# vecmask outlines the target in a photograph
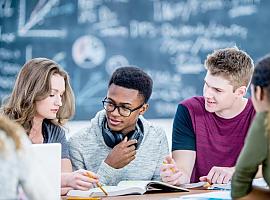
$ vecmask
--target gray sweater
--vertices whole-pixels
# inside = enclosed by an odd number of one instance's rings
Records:
[[[74,169],[84,169],[92,171],[98,174],[100,178],[100,182],[106,185],[116,185],[123,180],[160,180],[160,167],[165,156],[169,154],[168,143],[165,132],[160,128],[154,126],[140,115],[140,118],[144,127],[144,136],[141,144],[136,154],[136,158],[131,163],[120,169],[113,168],[105,163],[104,161],[111,150],[112,149],[105,144],[102,134],[102,122],[105,116],[105,112],[100,110],[91,121],[88,127],[71,137],[69,141],[70,149],[70,156],[72,163]]]

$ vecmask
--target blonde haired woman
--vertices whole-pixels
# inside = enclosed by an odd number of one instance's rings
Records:
[[[260,60],[256,65],[252,79],[251,83],[252,101],[257,112],[256,116],[252,124],[245,142],[245,144],[238,159],[235,172],[233,176],[232,183],[232,195],[233,199],[253,200],[254,199],[258,200],[261,199],[270,199],[270,189],[260,189],[252,186],[252,182],[261,164],[262,168],[263,176],[269,187],[270,185],[270,111],[270,54]]]
[[[75,189],[86,190],[92,187],[92,184],[97,182],[97,176],[92,173],[94,179],[90,179],[87,175],[87,171],[83,170],[76,171],[72,173],[72,168],[69,156],[69,151],[67,142],[63,128],[61,126],[73,116],[75,108],[75,104],[73,92],[69,82],[69,76],[58,64],[53,61],[46,58],[35,58],[25,63],[25,64],[20,71],[17,78],[11,95],[2,108],[2,112],[10,118],[23,126],[27,133],[30,140],[34,143],[62,143],[62,174],[61,183],[62,189],[61,194],[65,194],[70,189]]]
[[[37,162],[27,151],[27,146],[31,144],[27,137],[24,130],[19,125],[14,122],[3,116],[0,116],[0,182],[0,199],[19,199],[18,191],[18,187],[21,186],[29,199],[52,199],[52,189],[47,180],[40,171],[39,168],[40,167]]]

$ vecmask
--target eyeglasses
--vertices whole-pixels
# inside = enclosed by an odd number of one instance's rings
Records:
[[[128,117],[132,114],[131,113],[141,108],[144,104],[144,103],[133,109],[126,108],[125,106],[121,105],[117,105],[111,101],[107,99],[107,97],[101,102],[103,103],[103,107],[106,111],[111,112],[112,112],[117,108],[119,114],[124,117]]]

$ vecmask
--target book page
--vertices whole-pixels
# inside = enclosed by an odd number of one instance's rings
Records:
[[[108,196],[116,196],[130,194],[142,194],[146,191],[139,187],[125,186],[103,186],[103,188],[108,194]],[[101,190],[100,188],[93,188],[87,191],[77,190],[70,190],[67,195],[67,196],[84,197],[105,196],[105,195]]]
[[[149,182],[152,182],[150,181],[122,181],[118,183],[118,186],[122,186],[135,187],[139,187],[145,190],[146,192],[146,188]]]
[[[252,185],[255,186],[267,189],[269,189],[268,185],[264,179],[265,178],[256,178],[258,179],[253,179]]]
[[[157,181],[122,181],[117,185],[122,186],[128,186],[139,187],[145,190],[146,191],[163,190],[164,192],[175,191],[188,191],[187,189],[176,186],[171,185],[163,182]]]

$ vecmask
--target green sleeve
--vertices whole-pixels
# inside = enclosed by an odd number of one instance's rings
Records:
[[[252,187],[252,181],[256,174],[259,166],[265,159],[267,155],[267,138],[265,135],[265,128],[264,121],[267,113],[258,113],[255,118],[250,128],[246,139],[245,144],[241,152],[236,165],[236,169],[232,179],[232,189],[231,194],[233,198],[238,198],[242,197],[246,195],[251,191]]]

